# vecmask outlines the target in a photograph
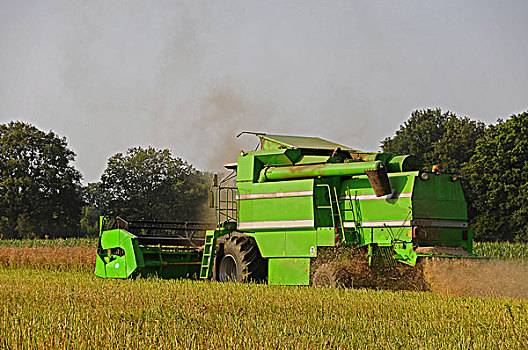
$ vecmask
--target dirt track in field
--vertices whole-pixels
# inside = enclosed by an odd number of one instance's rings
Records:
[[[80,268],[93,269],[95,266],[95,258],[96,252],[95,248],[89,247],[4,247],[0,246],[0,266],[32,266],[44,268],[61,268],[59,269]]]

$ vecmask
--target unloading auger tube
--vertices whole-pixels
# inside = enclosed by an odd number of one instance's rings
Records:
[[[260,150],[239,153],[237,162],[228,164],[227,168],[236,172],[236,185],[215,180],[210,204],[215,208],[217,221],[215,225],[193,227],[199,236],[188,237],[180,233],[176,241],[157,236],[146,238],[147,229],[131,230],[121,227],[102,231],[98,252],[96,274],[103,277],[125,277],[149,274],[156,274],[162,277],[195,277],[225,281],[264,280],[271,284],[288,285],[309,285],[318,267],[319,252],[329,249],[348,247],[364,253],[366,266],[384,264],[389,265],[400,264],[415,266],[418,260],[427,257],[472,257],[473,233],[468,227],[466,199],[457,175],[423,171],[416,157],[377,152],[364,152],[315,137],[302,137],[253,133],[260,139]]]

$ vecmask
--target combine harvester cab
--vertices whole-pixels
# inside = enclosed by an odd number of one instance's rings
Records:
[[[177,237],[146,236],[161,223],[124,222],[113,226],[111,230],[102,230],[97,259],[96,275],[103,277],[125,277],[154,274],[163,277],[189,277],[194,276],[221,281],[266,281],[271,284],[284,285],[309,285],[317,272],[315,263],[322,251],[339,247],[363,252],[366,269],[381,255],[386,263],[414,266],[421,257],[472,257],[472,232],[468,229],[466,203],[460,181],[456,175],[421,171],[421,165],[412,156],[373,152],[363,152],[318,138],[250,133],[260,137],[260,150],[241,153],[236,162],[225,166],[234,172],[221,181],[214,177],[211,204],[216,210],[216,228],[201,224],[193,228],[201,232],[200,238],[181,235]],[[171,229],[181,229],[181,224],[176,223]]]

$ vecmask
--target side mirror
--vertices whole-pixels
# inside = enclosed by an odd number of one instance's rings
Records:
[[[219,183],[218,185],[218,174],[216,173],[214,173],[213,178],[213,185],[214,187],[218,187]]]
[[[211,208],[215,208],[215,198],[214,191],[212,190],[210,190],[209,195],[209,207]]]

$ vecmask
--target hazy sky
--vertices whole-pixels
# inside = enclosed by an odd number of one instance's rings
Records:
[[[365,150],[378,150],[380,140],[393,134],[415,109],[437,107],[489,123],[528,109],[528,1],[184,1],[109,0],[89,1],[55,0],[0,0],[0,123],[22,120],[67,137],[69,145],[77,154],[76,166],[84,175],[84,182],[98,181],[110,155],[136,145],[166,148],[201,169],[212,169],[227,161],[236,160],[237,150],[257,144],[250,135],[235,141],[235,135],[242,130],[318,136]]]

